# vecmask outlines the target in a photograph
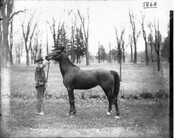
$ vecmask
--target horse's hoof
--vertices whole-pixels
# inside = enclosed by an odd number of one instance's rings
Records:
[[[119,116],[115,116],[116,119],[121,118]]]
[[[69,112],[65,115],[69,116],[71,114]]]
[[[112,114],[110,112],[106,112],[108,113],[106,114],[110,116]]]

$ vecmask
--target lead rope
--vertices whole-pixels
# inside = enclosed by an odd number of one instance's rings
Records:
[[[48,83],[48,78],[49,72],[50,62],[48,63],[47,76],[47,81]]]
[[[46,77],[47,81],[47,84],[48,84],[48,77],[49,73],[50,61],[48,64],[47,75],[47,79]],[[47,90],[44,95],[47,99],[48,92]],[[45,89],[46,91],[46,88]],[[47,85],[47,86],[48,86],[48,85]]]

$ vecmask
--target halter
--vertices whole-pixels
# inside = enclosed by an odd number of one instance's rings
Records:
[[[61,54],[57,56],[56,57],[55,59],[59,58],[62,54],[62,51]]]

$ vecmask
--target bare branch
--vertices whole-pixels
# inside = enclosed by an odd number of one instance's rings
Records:
[[[123,38],[124,32],[124,27],[123,30],[122,29],[120,39],[122,42]]]
[[[15,12],[10,16],[9,21],[10,22],[14,16],[20,13],[22,13],[26,11],[27,11],[27,9],[25,10],[20,10],[16,12]]]
[[[139,38],[141,31],[139,31],[136,36],[136,40]]]
[[[30,37],[30,41],[32,39],[36,28],[37,27],[37,23],[35,23],[33,30]]]
[[[80,18],[82,25],[83,30],[84,32],[85,40],[87,40],[87,34],[85,28],[85,23],[84,25],[85,20],[84,22],[84,17],[82,17],[82,16],[79,10],[78,9],[78,14]]]
[[[114,26],[115,30],[116,38],[117,42],[119,40],[117,32],[117,30],[116,26]]]

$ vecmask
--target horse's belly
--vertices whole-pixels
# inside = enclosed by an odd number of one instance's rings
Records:
[[[97,81],[93,80],[82,80],[80,81],[76,81],[75,88],[76,89],[89,89],[94,87],[98,85]]]

